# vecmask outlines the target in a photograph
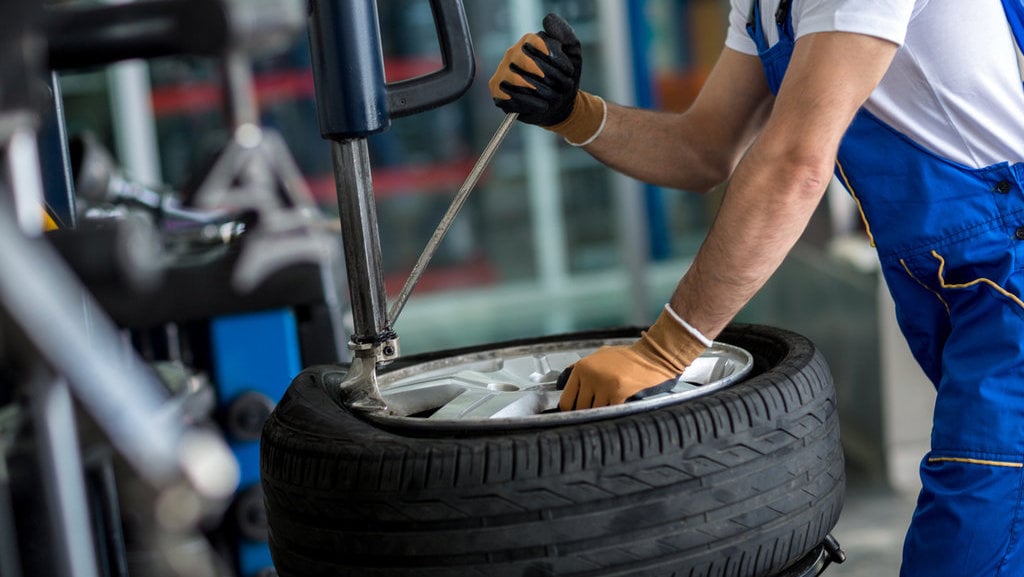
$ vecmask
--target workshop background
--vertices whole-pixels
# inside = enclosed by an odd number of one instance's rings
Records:
[[[650,323],[692,258],[713,216],[720,192],[700,195],[648,186],[610,172],[581,151],[538,129],[519,124],[507,139],[412,297],[397,327],[403,354],[586,329]],[[477,78],[469,92],[453,104],[394,122],[390,129],[368,139],[388,294],[395,295],[452,197],[502,116],[492,103],[485,83],[507,47],[524,33],[536,29],[546,12],[557,12],[573,24],[584,45],[583,88],[623,104],[681,110],[691,101],[716,58],[724,37],[728,0],[467,0],[466,7],[477,57]],[[848,564],[828,570],[833,575],[895,575],[903,532],[912,509],[918,459],[926,450],[932,391],[903,348],[873,257],[844,191],[831,190],[803,240],[763,292],[743,312],[737,320],[785,327],[808,336],[822,349],[835,374],[850,475],[849,499],[835,534],[849,555]],[[136,180],[181,188],[226,131],[217,63],[202,58],[161,58],[60,75],[69,134],[92,131]],[[263,123],[281,132],[323,211],[338,212],[330,153],[317,128],[308,43],[303,35],[287,53],[255,62],[255,83]],[[423,0],[380,0],[379,6],[388,81],[410,78],[438,68],[440,62],[430,9]]]

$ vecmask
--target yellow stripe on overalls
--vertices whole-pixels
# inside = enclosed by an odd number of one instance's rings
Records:
[[[933,250],[930,254],[939,261],[938,279],[942,288],[947,289],[960,289],[969,288],[981,284],[986,284],[1024,309],[1024,301],[995,282],[987,278],[979,278],[967,283],[957,284],[947,284],[944,278],[945,260],[937,251]]]
[[[982,465],[1011,468],[1024,468],[1024,463],[1008,462],[963,458],[945,457],[934,457],[928,459],[928,463],[941,462],[951,462]]]
[[[944,306],[947,313],[947,317],[951,315],[950,307],[946,300],[936,291],[926,285],[914,275],[906,263],[904,259],[900,259],[900,263],[906,272],[910,277],[912,279],[923,288],[935,295]]]
[[[862,204],[854,189],[850,183],[848,178],[842,165],[837,158],[836,165],[845,187],[846,187],[856,204],[866,232],[870,242],[870,246],[876,247],[876,245],[870,225],[863,209]]]

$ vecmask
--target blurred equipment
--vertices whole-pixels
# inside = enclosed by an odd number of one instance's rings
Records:
[[[87,132],[70,137],[69,145],[70,160],[75,182],[75,192],[83,213],[90,208],[112,207],[116,205],[139,209],[150,214],[154,220],[198,224],[212,223],[226,219],[227,215],[223,212],[194,210],[184,207],[174,192],[168,189],[145,184],[134,180],[117,166],[112,155],[93,134]]]
[[[0,261],[0,481],[0,577],[42,576],[252,577],[272,571],[257,486],[258,428],[300,364],[344,361],[341,301],[336,285],[342,274],[336,228],[320,218],[281,138],[258,124],[248,59],[287,47],[305,24],[304,1],[152,0],[113,5],[76,4],[46,7],[32,0],[0,3],[0,181],[0,238],[6,254]],[[232,136],[187,191],[132,179],[92,135],[67,137],[56,71],[108,65],[120,60],[174,55],[216,58],[222,65]],[[37,143],[42,119],[57,114],[61,166],[41,168]],[[44,207],[51,197],[70,205],[57,215],[57,229],[43,235]],[[254,354],[262,362],[246,365]]]

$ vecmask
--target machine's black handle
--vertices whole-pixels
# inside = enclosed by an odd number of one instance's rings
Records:
[[[446,104],[461,96],[471,86],[475,73],[475,64],[467,20],[461,0],[430,0],[442,56],[443,68],[433,73],[389,85],[385,83],[376,0],[309,0],[309,36],[321,133],[325,138],[334,140],[362,138],[387,129],[391,117],[402,117]]]
[[[469,27],[462,0],[430,0],[440,47],[443,65],[442,69],[424,76],[388,84],[387,90],[389,115],[394,118],[406,116],[444,105],[457,99],[467,91],[475,77],[475,61]]]
[[[61,7],[49,9],[47,27],[49,66],[55,70],[73,69],[105,65],[128,59],[183,55],[212,56],[222,54],[232,42],[232,32],[227,6],[220,0],[146,0],[139,2],[113,5]]]

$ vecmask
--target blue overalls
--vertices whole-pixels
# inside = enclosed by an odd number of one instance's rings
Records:
[[[970,168],[930,153],[862,108],[845,135],[838,154],[836,174],[856,200],[881,261],[883,274],[896,303],[897,319],[915,357],[938,389],[930,450],[921,465],[922,492],[904,546],[902,577],[1024,577],[1024,299],[1024,165],[1002,163],[979,169]],[[760,0],[755,0],[754,15],[748,29],[758,48],[772,92],[779,90],[795,41],[789,0],[782,1],[775,19],[781,41],[769,48],[762,26]],[[1024,10],[1020,0],[1002,0],[1019,44],[1024,37]]]

